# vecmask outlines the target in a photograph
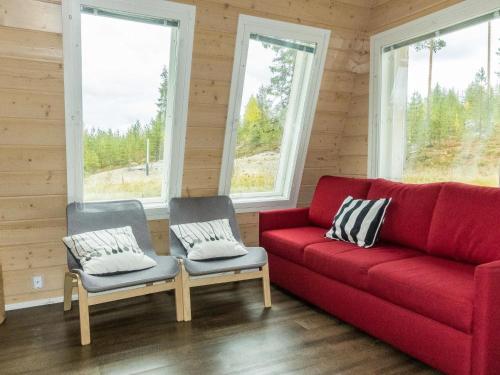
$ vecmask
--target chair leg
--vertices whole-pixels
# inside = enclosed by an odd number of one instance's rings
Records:
[[[184,264],[181,260],[181,268],[182,290],[182,295],[183,315],[184,321],[191,321],[191,308],[190,293],[189,276],[184,266]]]
[[[73,277],[71,273],[66,271],[65,275],[64,286],[64,311],[68,311],[71,310],[72,306],[72,302],[73,282]]]
[[[88,293],[83,286],[79,277],[77,277],[78,283],[79,307],[80,323],[81,343],[82,346],[90,344],[91,339],[90,336],[89,310],[88,301]]]
[[[183,295],[183,291],[182,276],[183,275],[179,274],[175,277],[174,283],[175,281],[175,294],[176,314],[176,318],[178,322],[184,321]]]
[[[264,301],[264,305],[267,309],[271,307],[271,298],[270,283],[269,272],[269,268],[268,264],[265,264],[262,268],[262,272],[263,274],[262,279],[263,293]]]

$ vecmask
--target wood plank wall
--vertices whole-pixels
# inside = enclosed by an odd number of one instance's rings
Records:
[[[445,8],[461,1],[460,0],[374,0],[369,22],[366,43],[367,48],[359,55],[360,59],[359,64],[355,72],[353,93],[351,99],[350,107],[342,137],[340,142],[341,146],[338,160],[340,167],[339,174],[344,176],[361,177],[366,177],[368,152],[368,106],[369,84],[369,36]]]
[[[64,104],[60,0],[0,0],[0,259],[3,265],[6,300],[7,304],[62,296],[63,272],[66,268],[65,252],[60,239],[65,234],[66,176],[64,122]],[[183,195],[195,196],[215,194],[218,185],[238,15],[241,13],[332,29],[332,33],[324,77],[300,193],[300,205],[308,205],[318,176],[343,173],[337,156],[343,148],[341,138],[346,121],[353,121],[349,113],[352,106],[362,87],[358,72],[366,70],[368,45],[366,30],[370,16],[371,0],[314,0],[306,1],[272,0],[198,0],[182,2],[197,5],[197,13],[183,187]],[[167,254],[167,221],[151,221],[150,226],[156,251]],[[239,214],[239,221],[247,244],[257,244],[257,214]],[[43,275],[45,282],[44,289],[32,290],[32,275]]]

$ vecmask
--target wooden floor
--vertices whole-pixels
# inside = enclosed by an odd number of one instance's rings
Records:
[[[175,308],[171,295],[161,294],[112,303],[91,308],[92,344],[82,348],[79,343],[78,308],[74,305],[72,311],[64,314],[62,304],[8,312],[6,321],[0,328],[0,373],[77,374],[249,374],[434,374],[428,367],[369,336],[276,288],[272,287],[273,309],[263,310],[260,283],[251,281],[238,284],[196,288],[192,296],[193,321],[188,323],[176,323]]]

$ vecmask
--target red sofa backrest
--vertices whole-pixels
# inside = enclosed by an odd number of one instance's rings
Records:
[[[309,215],[309,221],[313,224],[325,228],[331,227],[334,216],[340,207],[345,198],[350,195],[358,199],[366,199],[369,188],[372,180],[329,176],[322,176],[318,183],[310,206]]]
[[[309,220],[311,224],[326,228],[330,228],[334,216],[344,199],[351,194],[354,198],[365,199],[392,198],[380,235],[381,240],[406,246],[424,251],[432,255],[449,258],[473,264],[480,264],[500,260],[500,188],[483,187],[458,183],[407,184],[394,182],[382,179],[371,180],[328,176],[322,176],[318,183],[309,210]]]
[[[500,189],[453,183],[445,183],[442,188],[438,198],[431,224],[427,248],[430,253],[438,256],[442,256],[474,264],[486,263],[500,259]]]
[[[407,184],[389,181],[382,179],[375,179],[372,183],[367,196],[368,199],[375,199],[392,197],[392,200],[387,210],[385,220],[380,233],[380,239],[387,241],[421,250],[426,251],[427,241],[434,209],[442,184],[438,183],[428,184]]]

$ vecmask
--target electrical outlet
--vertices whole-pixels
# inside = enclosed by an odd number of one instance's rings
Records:
[[[36,289],[42,289],[43,287],[43,277],[41,276],[33,276],[33,280],[32,278],[33,284],[33,288]]]

